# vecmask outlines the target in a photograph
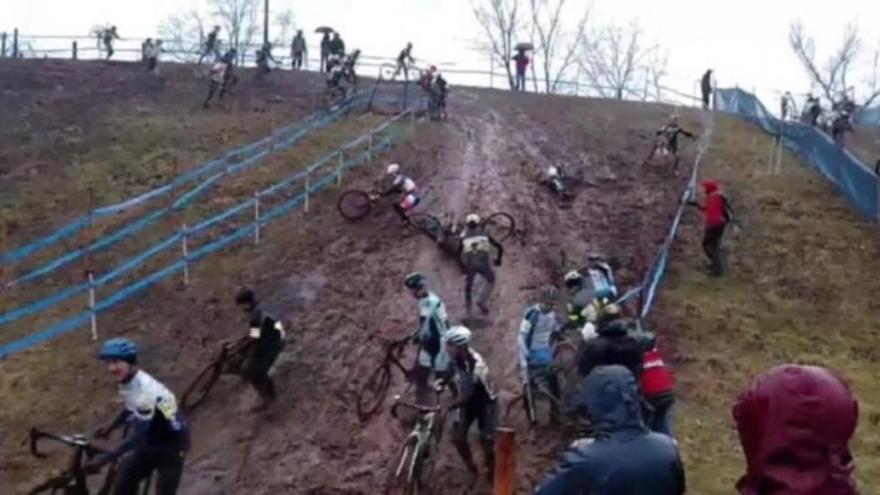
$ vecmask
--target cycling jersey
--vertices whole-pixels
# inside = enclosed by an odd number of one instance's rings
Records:
[[[617,291],[611,267],[606,263],[599,262],[593,265],[587,269],[587,274],[592,283],[596,299],[614,299],[617,295]]]
[[[143,430],[146,445],[153,447],[175,447],[181,444],[186,428],[179,414],[175,397],[170,390],[144,371],[138,370],[128,382],[120,385],[120,390],[130,422],[135,430]]]
[[[446,335],[448,318],[444,302],[437,295],[429,291],[426,296],[420,299],[418,303],[419,315],[419,326],[414,335],[415,340],[421,345],[422,351],[419,357],[419,365],[429,367],[439,370],[445,370],[447,366],[446,352],[441,339]]]
[[[395,176],[392,181],[392,190],[395,192],[416,193],[418,192],[418,188],[415,182],[411,178],[406,175],[401,173]]]
[[[520,367],[523,372],[530,366],[547,366],[553,362],[553,348],[552,343],[553,339],[561,327],[559,319],[554,311],[543,312],[538,304],[527,309],[519,330]]]
[[[482,227],[468,227],[462,235],[462,240],[463,252],[466,254],[484,254],[488,255],[491,244],[488,235],[486,235]]]
[[[285,339],[285,333],[282,324],[269,314],[265,313],[258,304],[250,311],[249,322],[250,329],[249,336],[258,340],[258,346],[274,346]]]
[[[596,297],[595,292],[590,286],[584,286],[577,289],[570,298],[566,308],[568,324],[570,327],[577,328],[582,326],[586,321],[583,313],[585,309]]]
[[[223,62],[217,62],[212,66],[211,73],[211,80],[218,84],[222,84],[225,78],[225,74],[227,70],[227,63]]]
[[[497,397],[497,393],[491,380],[488,367],[480,354],[469,348],[468,355],[461,359],[453,360],[453,370],[458,392],[460,397],[469,397],[468,402],[461,407],[465,410],[470,409],[476,405],[484,405],[490,403],[494,403]]]

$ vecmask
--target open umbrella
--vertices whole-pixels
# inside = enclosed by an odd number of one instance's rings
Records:
[[[515,50],[520,51],[526,51],[533,50],[534,48],[532,43],[528,42],[521,42],[517,44],[516,44],[514,48]]]
[[[322,26],[315,29],[316,34],[317,33],[330,33],[335,32],[333,31],[335,30],[330,27],[324,26]]]

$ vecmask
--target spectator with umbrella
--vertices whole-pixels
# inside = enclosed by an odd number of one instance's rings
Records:
[[[526,71],[530,60],[525,51],[533,50],[533,47],[531,43],[518,43],[515,47],[517,54],[512,57],[516,64],[516,74],[515,89],[518,91],[525,91],[526,79]]]

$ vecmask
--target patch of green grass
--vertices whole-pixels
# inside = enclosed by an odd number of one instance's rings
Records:
[[[658,329],[670,336],[679,358],[680,400],[676,418],[691,494],[729,494],[745,467],[730,410],[738,393],[746,389],[752,378],[774,366],[788,362],[815,364],[835,369],[850,381],[861,405],[860,423],[852,444],[856,455],[857,476],[863,490],[880,485],[880,415],[880,385],[875,378],[880,374],[880,343],[875,323],[880,319],[880,305],[873,301],[880,288],[876,227],[863,220],[834,190],[832,185],[791,155],[784,154],[781,169],[772,173],[766,163],[771,141],[752,126],[721,115],[716,119],[716,130],[702,175],[719,179],[725,184],[744,227],[739,234],[729,231],[725,240],[730,270],[720,281],[705,276],[705,261],[700,247],[701,233],[699,212],[691,210],[686,217],[653,320]]]

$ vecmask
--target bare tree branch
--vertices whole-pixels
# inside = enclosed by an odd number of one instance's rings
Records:
[[[471,5],[474,15],[484,32],[486,39],[478,44],[479,49],[493,58],[497,58],[506,71],[510,88],[515,89],[514,74],[511,67],[512,54],[522,23],[519,15],[520,9],[520,0],[471,0]]]
[[[874,52],[871,63],[871,71],[866,78],[865,83],[868,89],[867,97],[863,104],[866,107],[871,105],[880,95],[880,42]]]
[[[633,21],[626,27],[611,24],[597,29],[589,38],[583,37],[581,43],[581,57],[578,63],[597,92],[603,97],[622,99],[626,96],[643,100],[660,97],[660,82],[666,72],[667,59],[659,56],[659,47],[655,44],[643,46],[643,31],[637,21]]]
[[[578,44],[583,37],[589,17],[589,7],[585,7],[572,32],[566,32],[563,23],[563,10],[567,0],[530,0],[530,5],[532,25],[537,36],[537,44],[535,48],[536,58],[540,57],[543,71],[544,90],[549,93],[556,92],[560,82],[565,74],[574,64],[577,58]]]
[[[836,101],[839,95],[846,92],[848,88],[847,83],[848,72],[861,51],[861,41],[857,28],[853,25],[848,25],[845,29],[841,45],[822,67],[816,60],[816,51],[814,38],[805,32],[803,25],[800,21],[796,21],[791,24],[789,32],[789,42],[791,47],[811,81],[820,87],[829,101]]]
[[[221,24],[229,38],[229,47],[237,51],[240,63],[244,63],[248,49],[252,44],[261,27],[258,17],[258,0],[209,0],[209,4],[212,9],[212,13]]]
[[[170,16],[161,22],[158,27],[158,33],[164,44],[164,52],[174,59],[184,62],[196,62],[199,58],[205,35],[205,23],[201,15],[198,11],[193,10]]]

